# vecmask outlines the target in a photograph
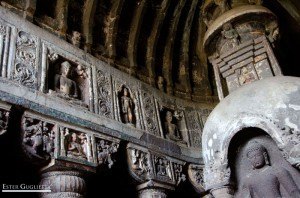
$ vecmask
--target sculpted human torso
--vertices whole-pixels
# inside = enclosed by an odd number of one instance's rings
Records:
[[[243,185],[243,188],[247,190],[252,198],[260,198],[264,197],[267,198],[272,197],[276,198],[283,197],[283,189],[289,197],[298,198],[300,197],[300,190],[294,180],[290,173],[283,167],[277,166],[275,165],[271,166],[269,161],[267,152],[265,148],[259,144],[253,143],[248,149],[247,153],[247,157],[253,168],[253,171],[249,172],[245,177]],[[246,195],[240,195],[236,197],[242,197]]]

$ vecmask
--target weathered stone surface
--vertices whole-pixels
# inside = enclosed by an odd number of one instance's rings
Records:
[[[255,127],[261,129],[273,139],[285,159],[296,168],[299,169],[299,123],[298,121],[300,116],[299,109],[300,104],[298,99],[299,97],[300,82],[298,78],[288,77],[274,77],[254,82],[239,89],[232,93],[227,97],[216,107],[207,120],[203,133],[202,140],[203,154],[205,165],[204,177],[205,181],[206,189],[210,189],[231,184],[231,179],[232,171],[229,166],[228,161],[228,153],[229,145],[233,137],[241,130],[251,127]]]

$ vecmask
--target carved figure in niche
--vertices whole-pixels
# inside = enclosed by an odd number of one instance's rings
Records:
[[[168,175],[167,174],[166,166],[163,159],[159,158],[158,160],[157,169],[157,174],[164,176]]]
[[[162,76],[158,76],[157,83],[157,88],[161,91],[165,92],[165,82],[163,77]]]
[[[121,97],[120,96],[121,112],[121,116],[122,122],[128,124],[133,125],[134,123],[134,113],[133,115],[134,107],[134,103],[130,96],[128,89],[125,86],[123,89],[123,93]]]
[[[239,78],[240,85],[248,84],[249,83],[255,81],[255,77],[253,73],[246,68],[248,67],[243,67],[241,70],[241,74]]]
[[[148,161],[147,154],[141,151],[136,149],[132,149],[131,151],[132,167],[137,173],[137,174],[141,175],[150,171],[150,168],[148,166]]]
[[[55,77],[54,81],[55,85],[55,91],[61,95],[62,96],[68,98],[73,98],[77,99],[78,97],[78,92],[76,82],[71,79],[70,80],[71,64],[67,61],[63,61],[65,62],[61,63],[61,74],[56,74]]]
[[[280,186],[284,188],[287,193],[290,197],[300,197],[300,190],[290,174],[287,170],[282,167],[276,166],[271,166],[266,148],[257,142],[255,141],[251,141],[246,151],[246,155],[253,168],[253,171],[247,175],[244,182],[243,187],[249,190],[251,197],[282,197],[282,194]]]
[[[166,138],[175,141],[180,142],[185,144],[187,143],[183,141],[181,134],[176,124],[173,123],[173,113],[170,111],[166,111],[164,126],[166,131]]]
[[[87,159],[87,153],[84,152],[87,151],[87,146],[86,135],[83,133],[82,132],[79,136],[78,134],[74,132],[70,133],[69,131],[70,130],[66,128],[65,131],[65,150],[67,151],[67,155],[68,157],[79,158]]]
[[[221,15],[229,9],[229,7],[227,3],[227,0],[207,0],[204,2],[203,9],[203,19],[205,24],[206,24],[208,28],[216,18]]]
[[[98,163],[100,164],[104,163],[108,163],[108,167],[111,168],[114,163],[114,162],[111,155],[116,152],[117,152],[118,146],[119,145],[113,142],[111,143],[109,142],[104,140],[100,140],[97,144],[97,153]]]
[[[231,23],[226,23],[223,25],[223,29],[221,33],[223,37],[221,42],[219,51],[220,53],[221,54],[225,52],[238,46],[239,44],[239,36],[238,32],[234,29]]]
[[[7,128],[8,120],[9,112],[0,110],[0,135],[6,132]]]
[[[72,44],[77,47],[80,47],[82,36],[81,38],[81,33],[77,31],[72,31],[71,39],[70,39]]]

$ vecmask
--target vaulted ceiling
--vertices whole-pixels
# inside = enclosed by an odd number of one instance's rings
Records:
[[[206,30],[201,14],[201,8],[203,0],[78,0],[6,0],[1,2],[2,6],[6,4],[32,8],[32,21],[42,27],[69,41],[73,31],[81,32],[82,38],[80,48],[115,67],[153,86],[157,87],[158,78],[164,79],[166,93],[190,100],[205,102],[210,102],[216,100],[216,94],[213,73],[208,65],[206,56],[202,47],[202,39]],[[270,9],[278,16],[284,29],[282,46],[290,48],[300,46],[299,36],[300,18],[300,5],[298,0],[265,0],[263,5]],[[297,63],[296,56],[292,57],[283,50],[279,50],[280,60],[284,65],[293,65]],[[300,74],[299,68],[291,66],[285,69],[287,75]]]

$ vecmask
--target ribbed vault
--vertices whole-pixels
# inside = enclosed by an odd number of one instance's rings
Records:
[[[27,18],[42,27],[71,42],[73,30],[79,32],[82,38],[80,48],[98,58],[123,71],[132,75],[146,83],[158,88],[163,78],[164,88],[159,88],[166,93],[190,100],[202,102],[211,102],[215,100],[216,94],[213,75],[202,46],[202,42],[206,29],[202,16],[203,6],[214,0],[207,0],[205,4],[203,0],[180,0],[176,1],[168,0],[26,0],[20,1],[4,0],[0,5],[27,12]],[[278,17],[282,27],[281,31],[283,39],[280,45],[290,48],[300,43],[297,36],[300,28],[300,6],[297,0],[278,1],[265,0],[263,5],[273,11]],[[289,75],[296,75],[300,73],[298,68],[291,66],[297,63],[294,50],[289,55],[283,49],[277,53],[284,72]],[[249,0],[230,0],[227,5],[234,5]]]

